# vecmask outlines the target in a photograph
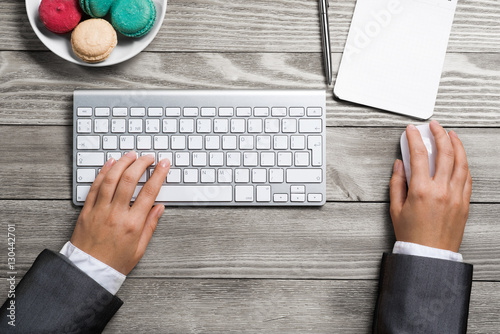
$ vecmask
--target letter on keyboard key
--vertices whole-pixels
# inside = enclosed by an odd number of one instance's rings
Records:
[[[201,202],[231,202],[232,198],[233,186],[178,186],[166,185],[161,187],[159,194],[155,201],[164,202],[190,202],[194,203]]]
[[[299,122],[299,132],[302,133],[320,133],[322,130],[322,120],[320,119],[300,119]]]
[[[78,153],[77,154],[77,165],[80,166],[103,166],[105,161],[104,160],[104,154],[103,152],[93,153],[84,152],[80,152]]]
[[[307,169],[287,169],[286,174],[286,181],[289,183],[322,183],[322,169],[315,169],[309,168]]]

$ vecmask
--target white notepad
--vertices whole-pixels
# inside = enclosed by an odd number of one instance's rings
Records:
[[[428,119],[433,113],[450,33],[456,8],[457,0],[358,0],[356,6],[333,93],[340,99],[422,119]]]

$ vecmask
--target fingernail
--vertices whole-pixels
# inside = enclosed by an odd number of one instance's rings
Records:
[[[126,155],[127,156],[134,159],[137,159],[137,153],[134,151],[129,151],[131,152],[127,152]]]
[[[440,125],[438,121],[434,120],[433,120],[429,123],[432,123],[436,125]]]
[[[418,129],[414,126],[416,125],[411,124],[410,123],[407,127],[408,130],[413,130],[411,131]]]
[[[398,159],[396,159],[393,170],[395,171],[393,172],[397,172],[401,169],[402,161]]]
[[[453,137],[458,138],[458,136],[455,131],[451,130],[448,134]]]
[[[164,212],[165,208],[165,207],[163,204],[159,211],[157,216],[159,220],[161,218]]]
[[[168,167],[170,163],[168,159],[162,159],[159,164],[162,168],[166,168]]]
[[[113,165],[116,161],[114,158],[110,158],[105,164],[105,167],[108,167]]]

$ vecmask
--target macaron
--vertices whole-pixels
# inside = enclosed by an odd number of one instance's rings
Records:
[[[94,18],[100,18],[106,16],[109,11],[112,5],[115,0],[79,0],[80,6],[83,11],[90,16]]]
[[[110,13],[111,15],[111,22],[116,31],[128,37],[139,37],[143,36],[149,32],[153,26],[156,19],[156,8],[152,0],[114,0]]]
[[[93,18],[81,22],[73,31],[71,37],[71,43],[73,51],[79,58],[88,63],[96,63],[107,59],[117,44],[117,35],[114,29],[109,22],[103,19],[97,19]]]
[[[42,0],[39,7],[39,15],[42,22],[49,31],[60,34],[69,32],[75,28],[81,20],[82,12],[78,3],[78,0]]]

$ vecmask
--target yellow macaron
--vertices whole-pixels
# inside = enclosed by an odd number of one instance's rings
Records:
[[[117,35],[115,30],[109,22],[103,19],[93,18],[81,22],[73,31],[71,37],[71,43],[73,51],[79,58],[88,63],[96,63],[107,59],[117,44]]]

